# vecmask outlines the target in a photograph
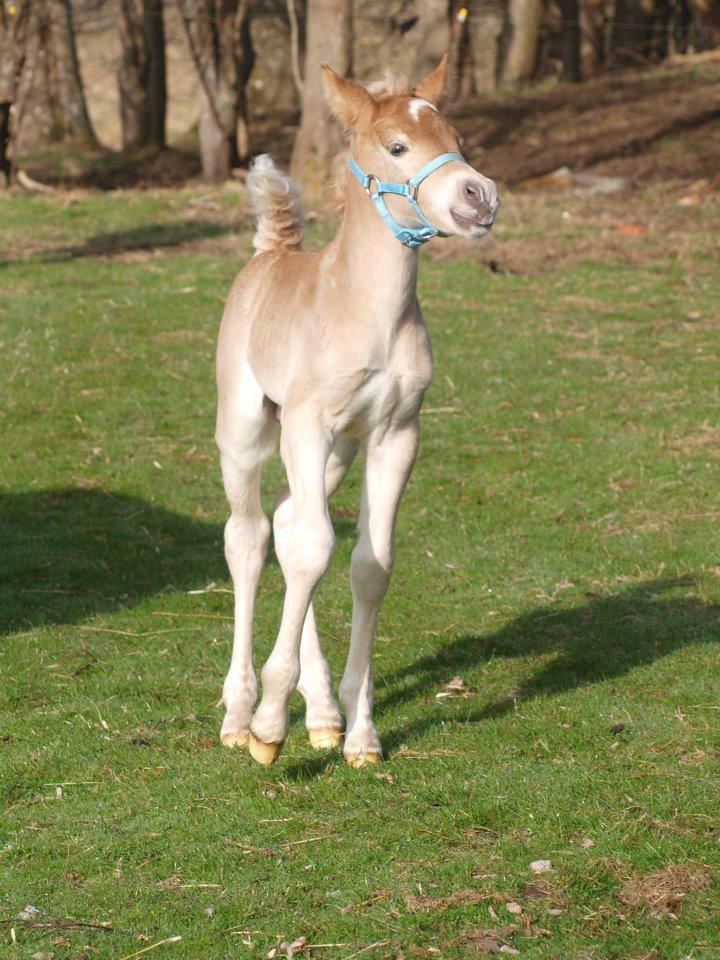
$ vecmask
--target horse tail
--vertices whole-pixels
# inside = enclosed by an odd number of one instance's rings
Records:
[[[256,231],[252,242],[257,253],[278,249],[294,250],[300,248],[304,230],[304,220],[300,203],[300,189],[297,183],[279,169],[269,154],[261,154],[253,162],[247,177],[247,186],[250,197],[251,207],[256,219]]]

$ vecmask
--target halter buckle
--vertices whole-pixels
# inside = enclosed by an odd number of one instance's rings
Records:
[[[410,190],[409,198],[416,202],[417,202],[420,183],[412,183],[408,181],[408,186]]]
[[[379,178],[375,175],[370,173],[366,175],[366,181],[364,187],[366,194],[372,199],[378,195],[377,185],[379,182]],[[374,194],[371,189],[371,184],[373,180],[377,186]]]

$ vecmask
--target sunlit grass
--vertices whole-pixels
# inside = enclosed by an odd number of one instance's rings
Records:
[[[384,766],[356,771],[307,747],[298,697],[289,741],[279,763],[266,770],[219,746],[219,689],[229,657],[231,605],[220,537],[226,510],[213,443],[213,351],[222,300],[250,245],[235,193],[186,192],[1,201],[0,315],[3,463],[0,477],[1,765],[5,815],[0,825],[0,955],[27,959],[37,952],[118,959],[166,938],[182,936],[150,955],[195,960],[257,956],[304,935],[314,957],[414,957],[467,958],[494,937],[532,958],[718,957],[718,645],[720,625],[717,210],[684,211],[674,234],[607,240],[613,213],[603,200],[517,198],[502,209],[499,272],[490,272],[472,249],[446,261],[424,258],[421,287],[436,358],[436,381],[426,401],[421,455],[401,509],[395,577],[382,614],[376,658],[378,726],[389,756]],[[360,479],[355,467],[333,503],[339,547],[317,601],[321,630],[337,677],[347,650],[350,614],[348,568]],[[271,557],[259,591],[257,663],[268,653],[278,621],[283,579]],[[544,243],[563,251],[598,237],[598,255],[544,262]],[[658,197],[635,198],[625,216],[653,221]],[[522,269],[503,256],[503,243],[528,244]],[[267,470],[267,508],[282,479],[275,462]],[[678,896],[651,901],[670,875]],[[530,863],[550,859],[554,872],[534,878]],[[43,911],[30,922],[12,919],[29,904]],[[110,927],[64,925],[62,917]],[[329,232],[321,222],[309,242]]]

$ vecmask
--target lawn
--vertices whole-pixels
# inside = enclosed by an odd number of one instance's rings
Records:
[[[506,196],[495,241],[481,249],[437,241],[423,256],[421,294],[436,353],[436,376],[423,413],[421,454],[401,509],[395,576],[381,616],[376,656],[377,724],[388,756],[384,765],[350,770],[337,752],[316,753],[307,745],[299,696],[293,703],[291,735],[279,762],[267,770],[219,744],[219,690],[229,659],[231,600],[220,538],[226,510],[214,445],[213,347],[224,295],[250,248],[242,191],[123,192],[0,199],[0,432],[3,439],[0,471],[0,767],[4,812],[0,827],[0,956],[121,959],[145,950],[155,960],[212,960],[289,955],[288,942],[311,958],[468,958],[496,951],[557,960],[713,960],[720,957],[720,697],[720,370],[719,206],[680,207],[662,183],[625,200],[528,191]],[[332,503],[338,548],[315,607],[336,678],[347,653],[350,615],[349,563],[360,484],[356,465]],[[256,633],[258,666],[268,653],[279,619],[283,578],[272,555],[261,582]],[[282,482],[278,463],[270,463],[265,478],[268,510]],[[319,217],[308,240],[317,245],[332,227]],[[551,871],[534,874],[530,864],[549,859]]]

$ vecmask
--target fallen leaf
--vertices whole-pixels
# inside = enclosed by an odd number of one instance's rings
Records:
[[[618,232],[624,235],[631,236],[639,236],[647,233],[647,227],[639,223],[627,222],[622,222],[617,225]]]
[[[17,914],[16,918],[17,920],[26,921],[43,914],[41,910],[35,906],[31,905],[27,905]]]
[[[308,944],[307,938],[305,936],[301,936],[290,942],[284,941],[279,944],[279,949],[285,951],[286,958],[289,960],[296,955],[306,951]]]

